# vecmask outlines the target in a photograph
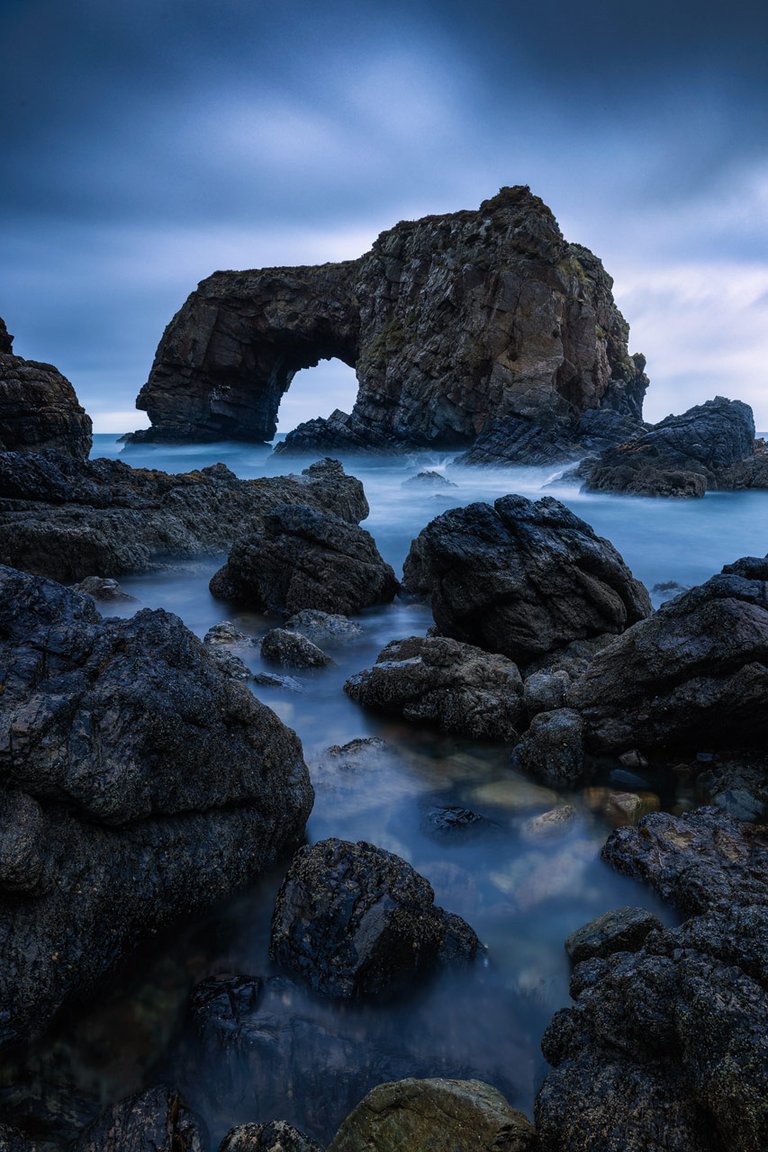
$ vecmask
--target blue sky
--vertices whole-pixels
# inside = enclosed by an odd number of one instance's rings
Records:
[[[401,219],[477,206],[504,184],[526,183],[551,206],[566,237],[594,249],[614,278],[616,298],[631,327],[630,349],[646,353],[651,381],[645,415],[653,421],[720,393],[752,403],[759,428],[768,429],[768,21],[764,2],[710,0],[616,4],[603,0],[512,2],[289,0],[133,0],[121,6],[100,0],[5,0],[0,60],[4,160],[0,194],[0,308],[22,356],[54,362],[71,380],[99,430],[126,430],[144,423],[132,407],[165,325],[198,281],[217,269],[342,260],[362,254],[380,231]],[[332,365],[298,377],[281,410],[281,427],[353,402],[350,380]]]

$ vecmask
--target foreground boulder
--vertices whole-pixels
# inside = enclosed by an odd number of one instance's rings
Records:
[[[537,1097],[536,1122],[541,1152],[642,1152],[655,1147],[677,1152],[761,1152],[768,1133],[768,1094],[764,1072],[768,1058],[768,843],[765,830],[738,825],[714,810],[703,809],[678,818],[664,814],[649,816],[637,828],[615,831],[604,848],[604,857],[624,872],[646,880],[690,917],[679,928],[643,930],[641,939],[624,938],[624,948],[606,955],[595,951],[574,969],[571,984],[575,1005],[556,1014],[543,1039],[543,1051],[552,1068]]]
[[[717,397],[678,416],[668,417],[637,438],[608,449],[595,461],[586,463],[581,470],[587,490],[649,496],[702,496],[707,489],[734,485],[734,480],[726,481],[732,467],[750,459],[755,453],[755,426],[751,408],[742,402]]]
[[[231,550],[227,563],[213,578],[210,585],[212,594],[241,603],[257,611],[289,615],[308,608],[334,614],[349,614],[392,599],[398,587],[392,567],[384,562],[371,535],[362,529],[332,514],[319,512],[304,505],[296,504],[287,506],[265,517],[262,531],[238,539]]]
[[[273,916],[270,955],[275,962],[301,977],[315,991],[338,998],[380,994],[402,988],[440,965],[472,960],[480,944],[474,932],[462,919],[435,906],[432,886],[400,857],[361,841],[355,844],[333,838],[298,851],[278,895]]]
[[[476,647],[443,637],[412,637],[390,643],[380,653],[374,666],[349,678],[343,688],[351,698],[367,707],[404,716],[408,720],[434,724],[446,731],[476,739],[513,740],[517,737],[517,725],[524,711],[522,699],[523,683],[516,665],[505,656],[489,654]]]
[[[299,503],[327,511],[355,523],[369,514],[361,481],[346,475],[338,461],[317,461],[299,475],[243,481],[222,464],[178,476],[148,469],[135,469],[117,460],[76,461],[60,453],[30,454],[0,452],[0,562],[68,582],[95,576],[106,577],[151,569],[171,558],[186,558],[222,553],[239,534],[259,529],[266,515],[283,505]]]
[[[248,1123],[232,1128],[219,1147],[218,1152],[324,1152],[320,1145],[291,1125],[283,1121],[274,1121],[267,1124]]]
[[[329,1152],[421,1152],[489,1152],[493,1148],[510,1152],[532,1152],[536,1146],[534,1128],[522,1113],[512,1108],[496,1089],[478,1080],[407,1079],[398,1082],[382,1084],[369,1093],[346,1119],[329,1146]]]
[[[139,440],[273,440],[279,403],[297,371],[334,356],[356,369],[360,387],[352,414],[335,411],[328,420],[313,420],[289,433],[282,450],[470,444],[491,418],[512,414],[550,423],[603,405],[639,415],[648,379],[627,350],[628,329],[611,296],[612,281],[591,251],[565,241],[551,212],[526,186],[503,189],[478,209],[402,223],[380,235],[370,252],[353,261],[319,266],[216,273],[200,284],[167,327],[136,405],[148,412],[153,428],[133,435]]]
[[[154,1152],[205,1152],[208,1146],[207,1135],[197,1119],[187,1108],[176,1092],[164,1087],[157,1087],[113,1105],[79,1138],[72,1152],[143,1152],[150,1149]]]
[[[652,611],[647,590],[634,577],[613,545],[596,535],[590,526],[551,497],[533,502],[522,496],[510,495],[496,500],[493,506],[481,502],[447,512],[430,522],[413,542],[405,562],[403,584],[407,592],[429,596],[439,632],[493,652],[500,652],[524,666],[577,640],[609,633],[617,634]]]
[[[569,704],[583,715],[587,745],[594,750],[662,749],[762,748],[768,733],[768,558],[746,557],[724,567],[722,573],[668,602],[655,613],[600,650],[569,692]]]
[[[55,449],[78,459],[86,459],[91,449],[91,420],[80,405],[71,383],[52,365],[24,359],[13,354],[12,341],[4,322],[0,318],[0,450],[35,452],[45,449]]]
[[[0,827],[0,1045],[42,1032],[59,1006],[72,994],[83,995],[147,933],[223,896],[258,873],[300,838],[313,799],[298,737],[240,683],[221,675],[201,644],[171,613],[145,610],[128,620],[100,620],[92,599],[45,580],[0,567],[0,765],[3,781],[3,816]]]

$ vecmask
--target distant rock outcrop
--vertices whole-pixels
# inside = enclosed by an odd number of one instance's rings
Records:
[[[52,447],[76,457],[87,458],[91,448],[91,420],[80,405],[71,383],[52,365],[24,359],[12,353],[13,338],[0,318],[0,450],[35,451]]]
[[[275,434],[277,408],[296,371],[335,356],[356,369],[360,391],[352,412],[309,422],[289,435],[285,447],[323,449],[469,444],[493,418],[514,414],[544,424],[575,422],[585,410],[606,407],[639,419],[647,381],[642,362],[627,353],[628,327],[612,299],[612,280],[589,250],[564,240],[552,212],[526,187],[505,188],[477,209],[401,223],[379,236],[371,251],[354,261],[318,266],[215,273],[199,285],[167,327],[137,405],[148,412],[153,428],[134,434],[137,440],[270,440]]]

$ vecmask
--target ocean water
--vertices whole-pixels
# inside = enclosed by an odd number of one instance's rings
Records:
[[[388,640],[423,633],[432,621],[427,607],[397,601],[361,614],[362,636],[328,649],[335,663],[325,670],[297,673],[291,687],[252,687],[301,737],[317,796],[306,834],[310,843],[329,836],[368,841],[404,857],[431,881],[439,904],[472,923],[486,949],[475,967],[433,982],[390,1004],[335,1006],[296,992],[282,996],[284,1014],[303,1020],[304,1035],[314,1037],[312,1068],[300,1057],[280,1073],[285,1087],[279,1102],[259,1087],[257,1045],[243,1043],[234,1058],[196,1051],[184,1038],[187,995],[196,981],[211,974],[275,975],[268,959],[269,920],[281,870],[186,926],[140,950],[114,983],[93,1005],[70,1013],[25,1063],[0,1076],[0,1102],[22,1110],[25,1102],[82,1120],[104,1104],[159,1080],[179,1084],[207,1121],[215,1143],[231,1124],[284,1117],[326,1141],[347,1110],[339,1095],[339,1051],[373,1082],[398,1075],[476,1075],[500,1087],[513,1104],[529,1113],[544,1070],[539,1041],[554,1010],[568,1003],[568,966],[562,942],[573,929],[611,908],[629,903],[649,907],[668,923],[674,916],[645,889],[613,873],[600,861],[600,848],[615,822],[607,795],[627,786],[607,775],[577,793],[557,795],[513,773],[505,748],[446,737],[428,729],[365,712],[347,698],[341,687],[348,675],[370,665]],[[616,545],[637,577],[648,586],[698,584],[740,556],[768,551],[768,492],[710,494],[698,501],[670,501],[581,494],[560,468],[462,469],[447,455],[424,452],[398,457],[342,456],[347,470],[362,479],[372,510],[365,526],[398,574],[411,541],[428,521],[448,508],[511,493],[556,496]],[[128,615],[141,606],[174,610],[198,636],[226,617],[254,639],[276,622],[248,612],[231,612],[209,595],[208,581],[224,556],[122,580],[134,601],[102,606],[104,614]],[[128,463],[179,472],[222,461],[242,478],[298,471],[313,459],[272,457],[268,448],[241,444],[124,447],[112,436],[95,436],[94,455],[119,456]],[[433,809],[448,806],[469,808],[486,819],[473,833],[437,835],[429,819]],[[537,840],[530,819],[565,802],[577,813],[564,835]],[[680,810],[692,797],[650,774],[636,786],[650,803]],[[382,737],[388,748],[349,760],[327,755],[328,747],[367,737]],[[403,481],[425,468],[439,470],[454,486],[438,490],[403,487]],[[255,671],[262,667],[256,647],[241,654]],[[655,604],[670,592],[656,591]]]

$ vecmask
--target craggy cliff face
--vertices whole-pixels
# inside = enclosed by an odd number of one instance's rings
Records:
[[[525,187],[506,188],[475,210],[399,224],[379,237],[371,251],[355,261],[320,266],[217,273],[202,282],[170,323],[160,343],[150,376],[136,403],[148,412],[154,428],[140,438],[269,440],[274,436],[278,404],[296,371],[333,356],[356,368],[360,391],[350,418],[336,412],[329,422],[310,422],[319,443],[334,440],[393,444],[456,445],[471,442],[491,418],[512,413],[546,424],[577,419],[585,409],[606,406],[639,416],[646,384],[643,358],[628,356],[628,327],[611,298],[612,281],[597,258],[581,246],[566,243],[550,210]]]

